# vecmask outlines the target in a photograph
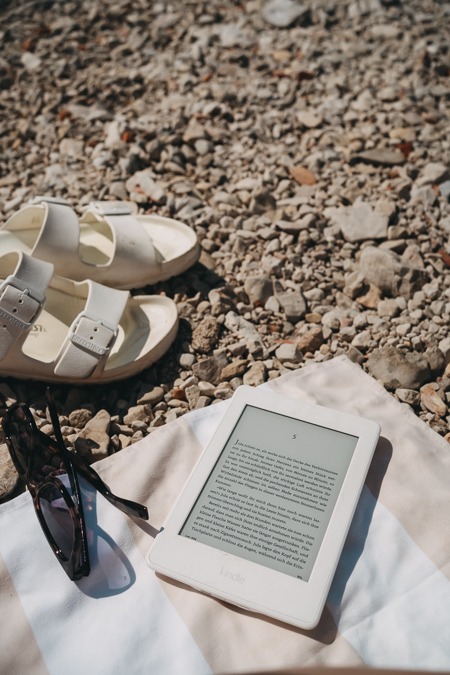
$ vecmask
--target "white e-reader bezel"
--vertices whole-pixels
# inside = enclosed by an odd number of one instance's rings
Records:
[[[364,482],[380,433],[380,426],[374,421],[290,398],[263,388],[241,386],[236,391],[223,418],[207,447],[200,457],[167,520],[148,552],[147,563],[155,571],[205,593],[257,613],[263,614],[304,629],[312,629],[318,624]],[[322,429],[357,438],[355,445],[333,508],[307,581],[198,541],[181,534],[200,495],[247,406],[279,415],[276,421],[282,434],[284,419],[299,421]]]

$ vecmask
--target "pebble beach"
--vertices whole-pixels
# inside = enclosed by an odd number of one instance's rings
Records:
[[[65,442],[92,462],[119,451],[190,411],[230,398],[240,384],[260,385],[289,371],[345,354],[450,443],[450,4],[433,0],[323,0],[164,1],[127,0],[3,2],[0,11],[0,211],[2,223],[37,194],[64,197],[80,215],[92,200],[127,201],[138,214],[158,214],[182,221],[195,230],[202,250],[199,261],[183,274],[132,293],[168,296],[176,302],[180,321],[177,337],[165,356],[137,376],[107,385],[53,385]],[[0,362],[0,404],[3,410],[15,400],[27,402],[43,432],[53,431],[44,407],[45,383],[2,377]],[[10,498],[21,490],[5,444],[0,444],[0,500]]]

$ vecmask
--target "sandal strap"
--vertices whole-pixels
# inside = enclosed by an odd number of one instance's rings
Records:
[[[43,260],[50,260],[61,261],[62,268],[55,271],[71,279],[75,271],[79,271],[78,251],[79,247],[79,223],[77,215],[68,202],[63,199],[44,196],[38,196],[31,201],[31,205],[39,205],[44,207],[41,229],[32,252],[34,256]]]
[[[163,258],[142,226],[134,217],[128,205],[122,202],[105,202],[93,202],[83,215],[81,223],[94,222],[105,222],[110,229],[114,250],[109,263],[95,266],[99,281],[111,284],[123,274],[127,277],[135,275],[136,280],[141,280],[149,267],[161,265]],[[94,265],[84,262],[79,256],[80,242],[80,222],[76,213],[68,202],[59,197],[39,196],[31,200],[31,205],[39,205],[43,207],[40,232],[33,249],[33,255],[39,259],[55,261],[55,271],[62,276],[76,280],[88,279]],[[26,215],[25,210],[15,216],[16,223],[22,222]]]
[[[17,252],[19,260],[14,272],[5,279],[0,285],[0,359],[3,359],[15,342],[29,331],[39,314],[45,301],[45,293],[53,275],[53,264],[35,259],[22,252]]]
[[[89,280],[85,282],[89,287],[87,302],[84,310],[78,314],[71,326],[56,361],[55,374],[62,377],[73,377],[75,372],[79,378],[89,377],[95,370],[102,370],[117,336],[119,323],[130,294],[126,291],[115,290]]]
[[[151,239],[138,220],[134,218],[130,207],[122,202],[97,201],[92,203],[83,215],[81,222],[106,222],[112,231],[114,242],[114,270],[119,276],[122,272],[130,277],[130,270],[135,270],[138,278],[142,278],[142,269],[146,270],[150,266],[160,265],[163,260],[163,256],[155,247]]]

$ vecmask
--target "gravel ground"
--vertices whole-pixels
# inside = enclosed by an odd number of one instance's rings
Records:
[[[242,382],[257,385],[289,370],[346,353],[440,434],[450,440],[450,202],[449,96],[450,92],[450,4],[428,0],[318,0],[301,4],[291,0],[195,1],[97,0],[16,2],[3,2],[0,11],[0,209],[5,220],[29,199],[41,194],[65,197],[79,213],[93,199],[132,201],[141,213],[157,213],[184,221],[196,230],[202,249],[200,261],[184,274],[138,293],[165,294],[176,301],[180,317],[179,335],[164,358],[137,377],[106,386],[54,386],[66,440],[92,461],[123,448],[192,409],[229,397]],[[6,405],[19,398],[33,406],[39,426],[52,431],[43,411],[44,383],[2,378],[0,392]],[[15,493],[16,481],[3,444],[0,448],[0,497]]]

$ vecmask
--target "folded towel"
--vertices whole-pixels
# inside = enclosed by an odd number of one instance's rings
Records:
[[[199,456],[226,410],[228,401],[189,413],[119,453],[97,463],[95,467],[116,494],[147,504],[151,516],[148,524],[130,520],[97,494],[92,495],[97,507],[88,516],[93,539],[90,543],[92,574],[76,584],[67,578],[41,532],[28,493],[0,506],[0,673],[122,674],[201,675],[209,673],[232,673],[318,666],[365,666],[450,671],[450,446],[350,360],[342,357],[301,368],[264,385],[288,396],[375,419],[383,429],[320,623],[314,631],[303,631],[232,606],[155,575],[145,564],[145,555]]]

